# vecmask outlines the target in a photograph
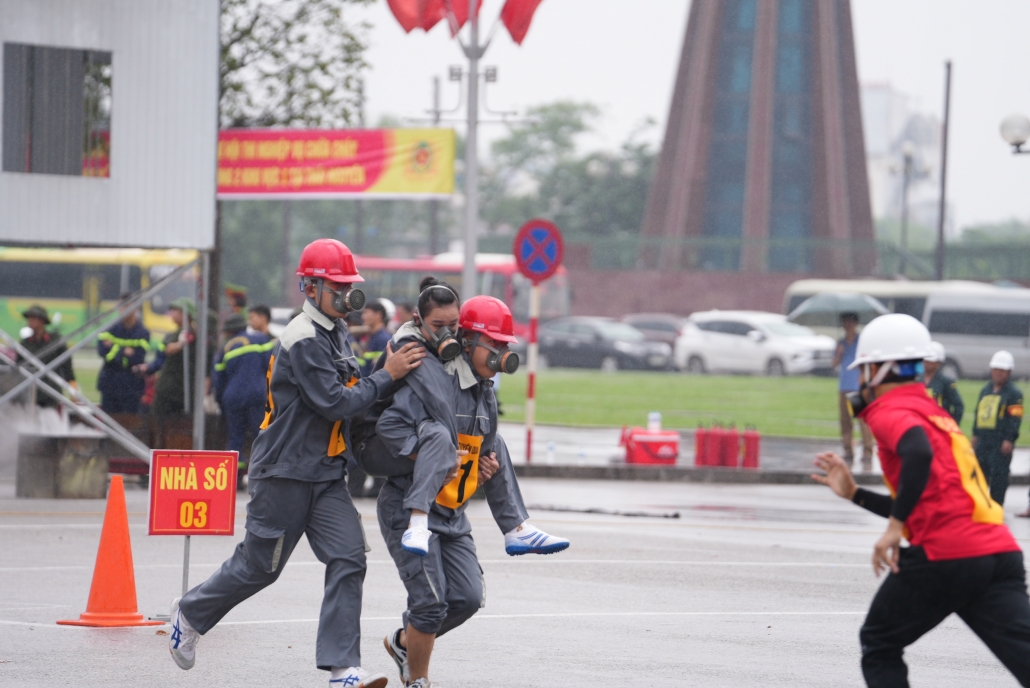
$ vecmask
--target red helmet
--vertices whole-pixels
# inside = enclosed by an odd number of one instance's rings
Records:
[[[466,332],[479,332],[497,341],[513,343],[517,341],[513,331],[513,320],[509,308],[500,300],[491,296],[481,295],[469,299],[461,306],[460,313],[459,326]]]
[[[322,278],[339,283],[355,283],[365,281],[358,273],[352,253],[343,243],[337,240],[324,238],[315,241],[307,245],[302,252],[296,274],[301,277]]]

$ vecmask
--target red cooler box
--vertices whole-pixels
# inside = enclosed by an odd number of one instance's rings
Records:
[[[675,464],[679,454],[679,446],[680,436],[678,431],[666,430],[653,432],[641,427],[634,427],[624,432],[624,442],[626,449],[626,464]]]

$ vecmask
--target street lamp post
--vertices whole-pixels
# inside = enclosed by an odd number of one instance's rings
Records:
[[[904,276],[907,266],[908,236],[908,193],[913,169],[914,153],[914,145],[909,141],[904,141],[902,148],[903,161],[902,200],[900,235],[901,253],[898,273]]]
[[[464,48],[469,61],[468,84],[468,102],[465,174],[465,202],[464,265],[462,275],[462,292],[466,299],[478,294],[476,281],[477,273],[475,262],[477,250],[477,237],[479,206],[477,139],[479,98],[478,93],[479,79],[478,66],[482,52],[479,43],[479,29],[477,0],[468,0],[470,29],[469,44]]]

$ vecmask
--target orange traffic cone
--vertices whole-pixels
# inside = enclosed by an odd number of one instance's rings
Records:
[[[60,620],[57,624],[97,627],[115,627],[164,625],[162,621],[146,621],[138,611],[131,546],[123,482],[121,475],[112,478],[86,613],[77,620]]]

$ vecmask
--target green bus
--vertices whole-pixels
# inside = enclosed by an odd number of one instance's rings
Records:
[[[45,249],[0,247],[0,328],[17,339],[26,322],[20,313],[35,303],[47,309],[52,319],[59,314],[55,329],[65,333],[71,332],[98,313],[114,308],[123,293],[136,291],[147,287],[179,267],[196,259],[197,251],[173,249],[150,250],[138,249]],[[141,310],[143,323],[156,339],[175,330],[174,324],[166,314],[168,304],[182,296],[195,297],[198,271],[193,269],[145,302]]]

